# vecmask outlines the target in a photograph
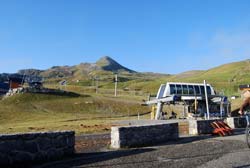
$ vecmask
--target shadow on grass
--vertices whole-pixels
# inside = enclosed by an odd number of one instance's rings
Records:
[[[89,95],[83,95],[73,92],[66,91],[62,90],[54,89],[45,89],[41,90],[37,90],[33,93],[41,94],[52,95],[58,96],[73,97],[92,97]]]
[[[119,118],[117,119],[121,118],[128,117],[128,115],[115,115],[111,117],[107,116],[103,116],[91,117],[83,117],[75,119],[65,120],[61,122],[79,121],[84,120],[88,120],[103,119],[114,119]],[[141,113],[140,116],[144,116],[151,113],[152,112],[143,112],[145,113]],[[137,114],[133,114],[129,115],[129,117],[135,117],[139,115]],[[118,123],[113,123],[116,124]]]

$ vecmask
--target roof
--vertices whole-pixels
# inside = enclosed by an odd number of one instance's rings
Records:
[[[18,83],[22,83],[23,82],[23,78],[17,77],[9,77],[9,81],[15,82]]]
[[[179,85],[177,84],[182,85],[200,85],[198,86],[203,85],[204,87],[204,83],[192,83],[178,82],[167,82],[167,84],[175,84]],[[209,86],[211,85],[207,83],[206,85]]]
[[[8,90],[9,88],[9,84],[8,83],[0,82],[0,89]]]

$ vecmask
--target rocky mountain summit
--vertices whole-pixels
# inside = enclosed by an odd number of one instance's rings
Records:
[[[69,66],[54,66],[46,70],[29,69],[25,69],[18,71],[19,74],[31,76],[40,76],[46,78],[56,78],[60,77],[69,78],[86,78],[90,76],[92,76],[99,73],[135,73],[137,72],[123,66],[110,57],[106,56],[101,58],[95,63],[80,63],[79,65]]]

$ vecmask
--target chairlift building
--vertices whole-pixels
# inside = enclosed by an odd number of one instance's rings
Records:
[[[161,84],[158,90],[157,95],[154,99],[147,101],[146,104],[156,106],[156,110],[155,119],[162,119],[164,113],[168,107],[172,109],[166,113],[172,112],[170,113],[175,114],[180,118],[187,118],[208,117],[207,114],[211,118],[225,117],[229,114],[230,108],[230,103],[226,96],[221,95],[217,95],[214,89],[210,84],[206,84],[206,89],[204,83],[188,83],[172,82],[168,82],[165,84]],[[207,92],[208,105],[209,110],[209,114],[207,113],[206,102],[206,97],[205,92]]]

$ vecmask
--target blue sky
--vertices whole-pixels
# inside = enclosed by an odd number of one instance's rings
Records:
[[[226,63],[250,59],[250,0],[0,0],[0,73],[5,72],[15,72],[20,69],[30,68],[45,69],[57,65],[74,65],[84,62],[95,63],[101,56],[109,56],[128,68],[142,72],[155,72],[175,74],[189,70],[205,70]]]

